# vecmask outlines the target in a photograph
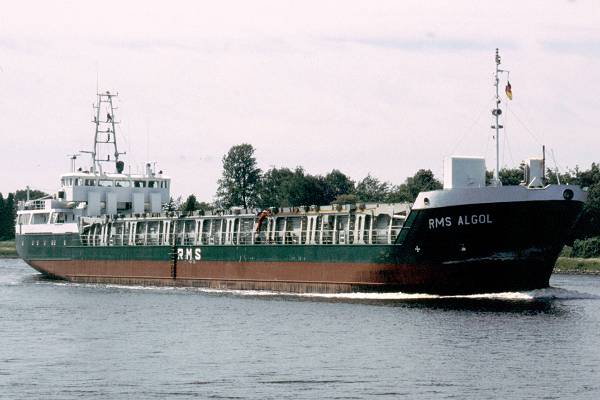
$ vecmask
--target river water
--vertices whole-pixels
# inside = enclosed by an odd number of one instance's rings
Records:
[[[554,275],[551,288],[537,291],[463,297],[445,297],[397,294],[343,295],[283,295],[271,293],[75,284],[44,279],[18,259],[0,259],[0,398],[15,399],[175,398],[242,399],[376,399],[396,398],[421,399],[439,398],[600,399],[600,276]]]

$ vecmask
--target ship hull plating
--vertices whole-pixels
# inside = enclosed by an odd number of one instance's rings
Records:
[[[289,292],[320,292],[331,293],[365,291],[393,291],[444,294],[467,294],[527,290],[547,287],[554,264],[570,230],[577,219],[584,203],[571,201],[477,204],[432,209],[412,210],[395,244],[383,245],[356,244],[334,245],[302,244],[288,245],[266,244],[259,245],[139,246],[81,246],[77,236],[41,235],[17,235],[17,246],[22,258],[35,269],[49,276],[76,282],[180,286],[251,290],[269,290]]]
[[[448,294],[468,294],[528,290],[546,287],[553,267],[552,263],[513,262],[503,261],[488,264],[439,266],[362,264],[349,266],[343,271],[337,265],[306,263],[248,263],[202,262],[192,266],[177,266],[182,273],[175,278],[171,277],[172,266],[169,262],[151,261],[104,261],[38,260],[28,262],[32,267],[50,277],[81,283],[106,283],[128,285],[171,286],[242,290],[268,290],[286,292],[342,293],[347,292],[402,292]],[[368,277],[361,280],[343,279],[352,275]],[[310,275],[323,278],[311,280]]]

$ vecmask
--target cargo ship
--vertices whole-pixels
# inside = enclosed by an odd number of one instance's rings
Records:
[[[502,186],[499,177],[500,96],[499,92],[500,58],[496,50],[496,102],[493,110],[496,150],[496,166],[491,184],[486,184],[485,159],[475,157],[451,157],[445,160],[443,189],[419,193],[414,203],[371,203],[299,206],[257,210],[238,208],[186,214],[164,210],[170,198],[171,179],[149,162],[141,173],[126,172],[117,144],[117,125],[112,92],[98,93],[93,120],[95,129],[90,168],[76,168],[76,156],[72,157],[71,172],[60,175],[60,190],[51,197],[23,202],[18,208],[16,226],[16,243],[19,256],[32,267],[48,277],[76,282],[200,287],[226,289],[332,293],[374,291],[441,294],[448,295],[530,290],[547,287],[556,260],[583,208],[587,193],[575,185],[550,185],[546,184],[544,158],[531,158],[525,163],[523,184],[516,186]]]

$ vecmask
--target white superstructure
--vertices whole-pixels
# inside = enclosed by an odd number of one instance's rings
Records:
[[[68,203],[85,203],[86,216],[110,215],[126,213],[140,214],[146,212],[157,213],[161,212],[162,204],[168,202],[170,194],[169,188],[170,179],[161,173],[140,174],[136,175],[114,173],[104,174],[96,174],[88,172],[75,172],[61,175],[61,189],[58,194],[58,198]]]
[[[56,194],[48,198],[20,203],[17,220],[17,232],[22,233],[61,233],[78,231],[78,222],[81,217],[116,216],[132,216],[150,213],[157,214],[161,212],[164,204],[168,202],[170,197],[170,179],[148,162],[143,173],[133,174],[124,172],[124,162],[118,159],[122,153],[118,151],[116,127],[120,122],[115,121],[113,99],[116,95],[108,92],[98,94],[98,103],[94,106],[95,112],[93,122],[95,126],[94,145],[92,151],[81,151],[91,155],[91,165],[87,168],[76,168],[75,163],[77,156],[72,156],[71,172],[60,175],[60,189]]]

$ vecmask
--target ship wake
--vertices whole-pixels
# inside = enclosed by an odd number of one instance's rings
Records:
[[[467,295],[440,295],[421,293],[387,292],[383,293],[371,292],[336,293],[297,293],[260,290],[244,290],[222,289],[190,287],[156,286],[128,285],[89,283],[80,283],[44,280],[42,279],[35,283],[45,284],[99,288],[111,290],[140,291],[146,291],[168,293],[179,293],[190,292],[221,295],[227,295],[257,297],[275,297],[322,300],[361,301],[407,302],[414,301],[458,300],[512,302],[530,302],[560,300],[600,300],[600,295],[588,293],[557,287],[551,287],[529,291],[473,294]]]
[[[519,292],[484,293],[467,295],[437,295],[421,293],[405,293],[401,292],[383,293],[359,293],[321,294],[317,293],[303,294],[296,294],[297,296],[308,297],[316,297],[337,299],[360,300],[422,300],[457,299],[513,301],[519,301],[562,300],[600,299],[600,296],[582,292],[555,287],[548,287],[550,288]]]

